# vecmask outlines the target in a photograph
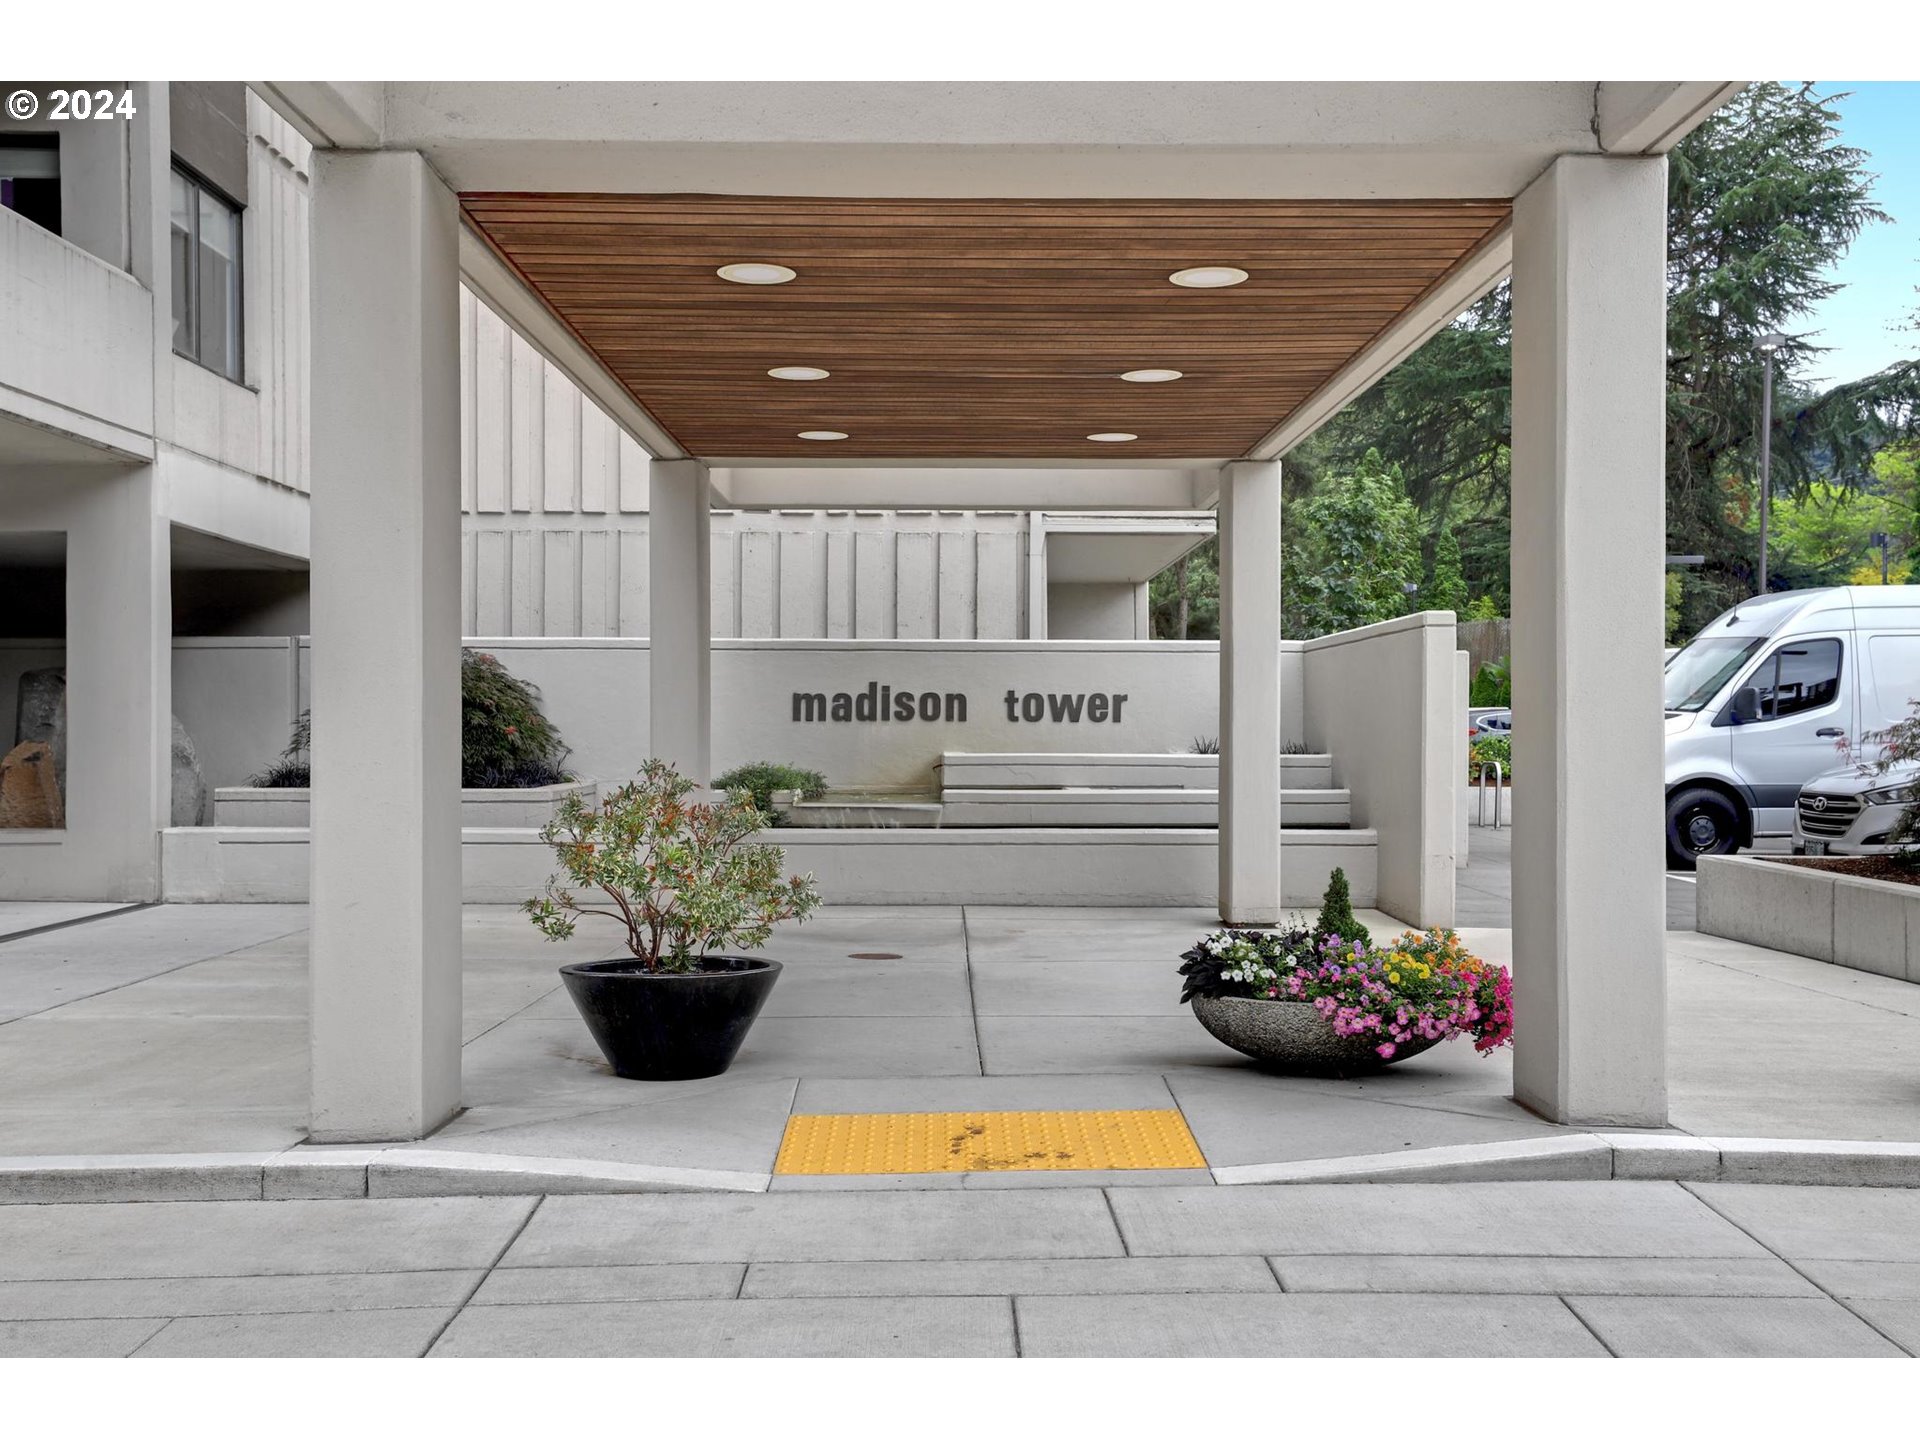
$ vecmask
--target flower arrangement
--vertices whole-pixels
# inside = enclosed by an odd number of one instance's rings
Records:
[[[1505,968],[1474,957],[1451,929],[1408,931],[1386,946],[1300,928],[1269,932],[1230,929],[1213,932],[1182,956],[1183,1004],[1199,994],[1312,1004],[1338,1036],[1376,1038],[1375,1053],[1388,1061],[1409,1041],[1442,1039],[1455,1034],[1469,1034],[1482,1055],[1512,1042],[1511,977]]]

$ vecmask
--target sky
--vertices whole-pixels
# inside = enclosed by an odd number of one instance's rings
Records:
[[[1830,276],[1844,287],[1807,314],[1793,318],[1784,328],[1832,349],[1810,361],[1800,378],[1821,386],[1853,380],[1920,353],[1920,331],[1893,329],[1920,310],[1920,167],[1920,82],[1819,82],[1819,93],[1852,92],[1837,104],[1844,141],[1868,152],[1867,170],[1874,175],[1873,200],[1891,219],[1865,227]]]

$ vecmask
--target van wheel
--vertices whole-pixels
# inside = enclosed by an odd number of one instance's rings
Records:
[[[1732,854],[1742,840],[1742,817],[1736,804],[1718,791],[1704,788],[1682,790],[1670,798],[1667,809],[1667,849],[1670,868],[1692,870],[1700,856]]]

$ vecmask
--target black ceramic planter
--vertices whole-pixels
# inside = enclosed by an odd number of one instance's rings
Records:
[[[627,1079],[667,1081],[703,1078],[723,1073],[731,1064],[782,969],[777,961],[728,956],[707,956],[698,971],[681,974],[648,972],[638,960],[622,959],[566,965],[559,972],[597,1044],[617,1075]]]

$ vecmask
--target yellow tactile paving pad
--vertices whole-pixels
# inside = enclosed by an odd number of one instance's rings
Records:
[[[1201,1168],[1207,1165],[1179,1109],[1154,1110],[974,1112],[798,1115],[790,1117],[774,1169],[780,1175],[836,1175],[1039,1170],[1106,1170]]]

